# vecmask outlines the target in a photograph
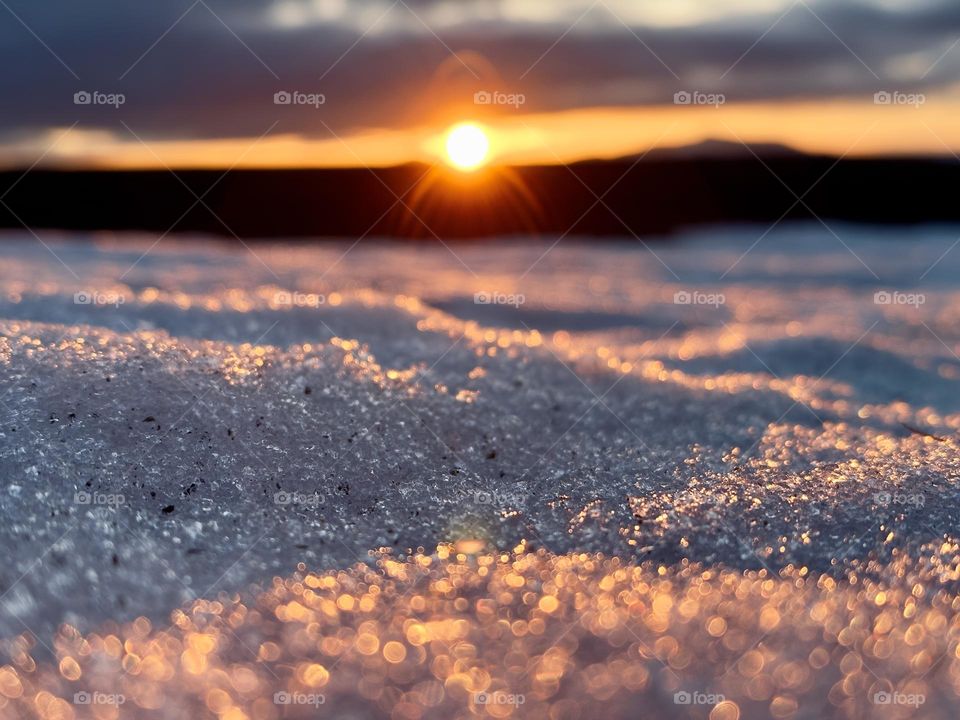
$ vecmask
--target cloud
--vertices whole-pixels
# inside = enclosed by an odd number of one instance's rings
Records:
[[[484,89],[524,93],[523,113],[590,107],[668,104],[678,88],[725,93],[729,102],[868,97],[881,87],[928,92],[955,83],[960,55],[960,6],[953,0],[920,0],[907,9],[888,3],[827,0],[793,3],[763,0],[727,4],[718,16],[715,4],[689,0],[664,17],[661,3],[608,0],[591,9],[588,0],[562,0],[549,4],[519,0],[409,0],[398,4],[376,0],[185,0],[163,3],[132,3],[119,0],[44,0],[7,0],[14,15],[0,6],[0,61],[7,70],[0,78],[0,96],[7,110],[0,117],[0,137],[9,138],[80,122],[80,127],[126,133],[121,120],[144,139],[256,137],[277,122],[276,131],[322,137],[374,127],[411,127],[472,107],[473,91]],[[274,105],[274,93],[281,89],[324,94],[327,103],[320,107]],[[83,90],[125,94],[123,107],[74,105],[74,93]]]

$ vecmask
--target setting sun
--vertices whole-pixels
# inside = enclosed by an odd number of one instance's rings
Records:
[[[484,130],[475,123],[462,123],[452,127],[448,133],[446,141],[446,152],[449,163],[461,171],[471,171],[477,169],[487,161],[489,150],[489,140]]]

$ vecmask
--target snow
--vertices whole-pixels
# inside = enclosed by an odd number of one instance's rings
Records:
[[[772,575],[790,566],[842,578],[848,569],[888,578],[894,554],[921,555],[921,545],[956,536],[960,466],[960,258],[955,227],[885,229],[799,224],[773,230],[745,227],[691,231],[667,243],[634,241],[484,242],[457,245],[363,242],[228,244],[201,238],[155,241],[148,237],[8,235],[0,243],[0,478],[0,542],[8,559],[0,570],[0,638],[29,631],[47,639],[64,620],[84,631],[142,616],[160,624],[181,604],[292,575],[299,565],[330,570],[370,561],[375,548],[432,550],[445,541],[508,550],[521,542],[556,553],[592,552],[674,568],[683,560]]]

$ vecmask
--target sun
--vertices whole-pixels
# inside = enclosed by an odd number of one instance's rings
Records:
[[[488,137],[483,128],[474,123],[464,122],[454,126],[448,131],[446,139],[446,150],[448,162],[457,169],[467,172],[474,171],[487,162],[490,145]]]

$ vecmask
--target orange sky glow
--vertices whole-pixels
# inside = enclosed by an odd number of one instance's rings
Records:
[[[905,106],[889,107],[850,101],[795,103],[741,103],[718,107],[694,107],[592,108],[540,114],[504,113],[479,118],[490,137],[490,161],[495,164],[558,164],[593,158],[612,158],[642,153],[652,148],[684,146],[709,139],[751,143],[780,143],[808,152],[855,157],[888,154],[950,155],[960,144],[960,128],[955,121],[960,108],[957,99],[930,97],[922,107]],[[323,138],[307,138],[278,129],[266,137],[201,140],[139,140],[104,131],[59,128],[7,151],[6,165],[31,162],[45,150],[44,165],[120,168],[223,168],[387,166],[411,162],[443,162],[445,132],[453,121],[476,119],[466,110],[459,117],[449,112],[438,114],[437,122],[407,129],[375,129]]]

